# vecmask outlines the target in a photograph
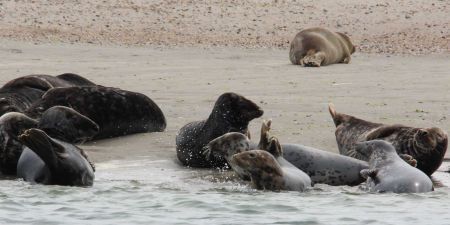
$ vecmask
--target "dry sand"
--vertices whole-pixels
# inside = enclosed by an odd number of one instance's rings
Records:
[[[175,136],[180,127],[193,120],[206,119],[216,99],[222,92],[233,91],[241,94],[258,103],[265,111],[263,118],[272,118],[274,133],[283,142],[293,142],[337,152],[334,134],[334,126],[327,109],[327,104],[333,101],[338,111],[358,116],[368,120],[391,124],[398,123],[421,127],[438,126],[450,132],[450,55],[410,56],[395,56],[363,54],[359,53],[355,55],[351,64],[345,65],[334,65],[318,68],[304,68],[289,64],[288,51],[264,49],[260,50],[229,48],[197,48],[112,47],[83,44],[46,44],[36,45],[28,43],[0,40],[0,85],[19,76],[39,73],[55,75],[66,72],[78,73],[100,84],[144,93],[153,99],[162,109],[168,121],[167,132],[159,133],[140,134],[90,143],[84,146],[96,162],[109,160],[143,156],[149,156],[155,159],[175,158]],[[261,118],[250,123],[253,138],[257,141]]]
[[[450,6],[448,0],[399,0],[395,1],[379,0],[366,1],[354,0],[318,0],[312,1],[290,0],[212,0],[205,1],[185,0],[180,1],[166,0],[73,0],[69,1],[53,0],[47,1],[31,0],[2,0],[0,4],[0,37],[16,40],[51,43],[55,41],[74,43],[78,42],[103,44],[108,43],[131,45],[167,45],[202,46],[267,47],[286,48],[296,33],[303,28],[314,26],[326,27],[348,33],[359,47],[359,51],[367,53],[379,53],[422,54],[450,52]]]

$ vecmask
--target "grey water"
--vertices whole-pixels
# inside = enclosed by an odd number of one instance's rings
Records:
[[[317,185],[307,192],[271,192],[254,190],[247,184],[234,179],[231,172],[192,169],[180,167],[172,160],[152,160],[146,157],[135,160],[125,160],[113,161],[97,164],[95,186],[87,188],[56,186],[32,185],[20,180],[0,180],[0,224],[159,224],[338,224],[449,224],[450,218],[449,187],[437,188],[434,192],[421,194],[366,193],[358,187]],[[440,179],[450,179],[446,173],[439,173]]]

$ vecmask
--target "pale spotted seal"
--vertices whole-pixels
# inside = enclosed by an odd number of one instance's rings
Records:
[[[363,155],[369,159],[369,168],[361,171],[361,175],[367,179],[367,185],[369,191],[380,192],[411,193],[429,192],[433,190],[433,185],[431,179],[423,172],[411,166],[399,157],[394,147],[388,142],[381,140],[372,140],[374,141],[361,142],[356,144],[356,150],[359,154]]]

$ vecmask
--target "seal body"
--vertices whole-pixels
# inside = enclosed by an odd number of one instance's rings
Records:
[[[379,192],[411,193],[429,192],[433,190],[433,185],[431,179],[423,172],[411,166],[399,157],[394,147],[388,142],[381,140],[372,140],[374,141],[361,142],[356,145],[356,151],[369,158],[369,168],[361,171],[361,175],[367,179],[367,186],[370,191]]]
[[[43,112],[53,106],[66,106],[91,119],[99,126],[99,132],[93,139],[109,138],[119,136],[136,133],[149,132],[158,132],[163,131],[166,127],[166,120],[163,113],[156,103],[146,96],[142,94],[109,87],[97,86],[54,88],[46,92],[44,96],[33,104],[25,113],[34,118],[38,118],[42,117]]]
[[[347,35],[339,32],[335,32],[322,28],[315,27],[302,30],[296,35],[291,43],[289,55],[292,64],[306,66],[313,66],[317,67],[337,63],[349,63],[351,59],[351,54],[355,52],[355,48]]]
[[[279,144],[277,139],[273,138],[268,151],[262,150],[252,150],[243,152],[233,155],[231,160],[234,165],[250,175],[252,184],[255,189],[278,191],[282,190],[295,191],[304,191],[309,187],[311,187],[311,180],[308,175],[284,159],[281,154],[281,147]]]
[[[50,89],[56,87],[86,86],[92,86],[96,84],[78,75],[69,73],[65,73],[57,76],[43,75],[30,75],[17,78],[6,83],[0,90],[0,115],[9,112],[23,112],[29,108],[34,102],[41,98],[44,93]]]
[[[359,154],[355,149],[355,144],[359,142],[379,139],[387,141],[394,146],[398,154],[406,154],[411,156],[417,160],[417,168],[429,175],[439,168],[443,160],[448,144],[448,136],[444,131],[436,127],[428,128],[417,128],[400,125],[386,125],[379,123],[374,123],[341,113],[337,113],[332,104],[329,104],[329,110],[336,126],[335,134],[340,153],[349,156],[366,161],[368,160],[367,156]]]
[[[27,147],[24,151],[19,160],[17,167],[17,171],[18,177],[32,183],[37,183],[53,185],[84,186],[92,186],[94,179],[94,167],[88,160],[86,155],[83,150],[71,144],[50,138],[46,133],[38,129],[33,128],[26,131],[19,136],[19,140]]]
[[[222,158],[206,159],[202,153],[205,146],[212,140],[228,132],[233,132],[248,133],[248,123],[255,118],[262,116],[263,112],[256,104],[242,96],[235,93],[224,93],[218,98],[210,115],[206,120],[192,122],[187,124],[181,128],[176,137],[176,144],[177,156],[180,162],[185,166],[209,168],[214,167],[223,167],[227,165],[226,159]]]

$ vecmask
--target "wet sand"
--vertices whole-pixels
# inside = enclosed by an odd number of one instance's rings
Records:
[[[357,53],[349,65],[335,65],[318,68],[303,68],[289,64],[287,50],[220,48],[179,47],[173,48],[101,46],[85,44],[35,44],[20,42],[0,40],[0,84],[20,76],[39,73],[56,75],[61,73],[70,72],[82,75],[101,85],[117,87],[146,94],[159,104],[166,116],[168,123],[167,131],[160,133],[140,134],[88,143],[83,146],[95,162],[135,158],[143,156],[153,159],[175,159],[175,136],[179,128],[190,121],[204,119],[208,116],[217,97],[224,92],[233,91],[241,94],[258,103],[265,111],[262,119],[273,118],[273,133],[283,142],[301,143],[330,151],[337,152],[334,134],[334,125],[327,109],[327,103],[333,102],[339,112],[343,112],[369,120],[388,124],[399,123],[420,127],[437,126],[449,132],[450,128],[450,85],[450,55],[406,56],[397,56],[365,54]],[[261,119],[257,119],[250,124],[253,140],[258,141]]]

